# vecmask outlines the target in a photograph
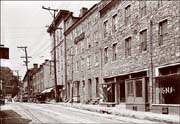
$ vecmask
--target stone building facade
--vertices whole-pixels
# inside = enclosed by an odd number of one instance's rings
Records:
[[[87,8],[82,8],[80,11],[80,15],[78,21],[75,22],[71,27],[67,28],[65,34],[67,46],[67,77],[68,85],[67,85],[69,93],[69,99],[73,99],[74,102],[88,102],[97,97],[98,97],[100,74],[100,58],[98,58],[99,54],[100,54],[99,43],[99,27],[98,29],[99,24],[98,20],[99,18],[98,7],[99,6],[95,5],[93,7],[88,10]]]
[[[101,1],[99,12],[100,12],[101,28],[102,33],[101,38],[101,46],[105,48],[103,48],[103,67],[102,69],[105,86],[103,86],[107,97],[106,101],[118,103],[125,102],[127,108],[135,110],[149,111],[150,110],[158,112],[162,109],[161,103],[166,104],[165,102],[159,102],[163,99],[166,99],[167,103],[174,104],[179,103],[179,99],[177,94],[179,93],[179,88],[172,89],[178,85],[178,84],[162,84],[160,88],[158,86],[157,80],[161,79],[160,74],[160,69],[167,67],[166,71],[169,70],[165,75],[171,74],[175,74],[171,78],[176,83],[179,81],[179,68],[180,64],[179,61],[180,35],[179,21],[180,23],[179,13],[180,9],[179,5],[177,1],[160,1],[112,1],[105,4]],[[170,91],[164,97],[159,89],[168,91],[170,87],[175,93],[169,93]],[[179,107],[178,105],[174,105],[177,107],[169,107],[169,112],[179,113],[173,110]],[[170,94],[177,97],[172,98]],[[164,105],[166,107],[170,105]],[[161,99],[159,94],[161,94]],[[156,104],[154,106],[155,100]],[[174,103],[171,101],[176,101]]]
[[[53,21],[51,25],[48,29],[47,31],[50,35],[52,40],[51,41],[52,45],[51,56],[52,60],[54,60],[54,49],[56,50],[56,67],[57,83],[57,87],[60,88],[60,93],[63,100],[65,100],[66,96],[66,90],[65,85],[66,75],[65,70],[66,72],[65,63],[66,55],[65,49],[65,45],[66,45],[64,40],[65,40],[64,36],[65,24],[64,22],[67,16],[68,16],[72,13],[66,10],[60,10]],[[54,44],[53,27],[53,22],[55,22],[55,38],[56,44],[55,48],[54,48]]]
[[[74,17],[72,12],[69,14],[65,20],[65,33],[64,31],[65,39],[65,74],[65,79],[67,91],[67,96],[70,101],[82,102],[87,103],[92,101],[97,98],[103,99],[103,102],[111,104],[119,104],[124,103],[128,109],[143,111],[178,113],[180,100],[179,99],[180,90],[178,82],[180,81],[179,75],[180,71],[180,10],[179,1],[164,1],[160,0],[156,1],[115,1],[111,0],[107,1],[103,0],[88,10],[86,8],[82,8],[79,17]]]

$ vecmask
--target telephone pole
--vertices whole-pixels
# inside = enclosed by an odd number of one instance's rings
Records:
[[[58,12],[58,10],[56,9],[51,9],[50,7],[46,8],[47,7],[42,6],[42,9],[48,10],[51,15],[52,15],[53,19],[52,27],[54,44],[53,53],[54,51],[54,61],[53,59],[54,65],[54,75],[55,83],[56,95],[55,93],[56,97],[56,102],[59,102],[59,90],[57,86],[57,76],[56,72],[57,74],[56,69],[56,36],[55,32],[57,28],[56,28],[55,24],[55,20],[56,12]],[[53,13],[50,12],[53,11]]]
[[[21,46],[16,48],[22,49],[25,53],[25,56],[20,57],[23,58],[25,58],[25,62],[24,60],[26,66],[27,72],[27,78],[28,92],[28,101],[30,97],[30,83],[28,71],[28,62],[29,64],[28,58],[32,58],[32,57],[27,55],[27,46]]]

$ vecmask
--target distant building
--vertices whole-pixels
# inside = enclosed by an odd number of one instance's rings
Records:
[[[41,94],[46,94],[47,96],[47,98],[53,99],[54,97],[54,77],[50,74],[52,73],[54,69],[53,70],[53,65],[51,61],[49,60],[44,60],[46,61],[39,66],[41,67],[35,66],[37,67],[36,71],[34,71],[32,75],[33,87],[33,95],[35,96]]]
[[[8,67],[0,67],[0,93],[5,96],[8,96],[6,95],[13,97],[17,95],[18,95],[19,89],[18,85],[19,86],[20,85],[18,79],[18,77],[14,75],[13,76],[13,71]]]

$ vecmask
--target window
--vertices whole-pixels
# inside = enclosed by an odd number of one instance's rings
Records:
[[[108,48],[107,46],[104,50],[104,63],[106,64],[108,61]]]
[[[167,35],[167,27],[168,23],[167,22],[169,21],[165,20],[159,23],[159,45],[162,45],[164,40],[165,40],[165,38]]]
[[[85,51],[84,50],[84,42],[82,40],[81,45],[81,52]]]
[[[87,68],[90,69],[90,56],[88,56],[87,59]]]
[[[128,57],[126,56],[131,56],[131,37],[130,37],[126,39],[125,42],[125,56]]]
[[[142,80],[137,80],[135,81],[136,91],[136,97],[142,97]]]
[[[113,16],[112,24],[113,22],[112,27],[113,28],[112,31],[115,32],[117,31],[117,26],[118,22],[117,18],[117,14]]]
[[[95,53],[95,67],[97,67],[99,63],[98,53]]]
[[[127,85],[128,95],[129,96],[133,96],[134,92],[133,94],[134,91],[133,90],[133,81],[128,81]]]
[[[117,43],[113,44],[113,60],[116,60],[117,58]]]
[[[79,71],[79,61],[76,61],[76,71]]]
[[[130,5],[126,7],[125,10],[125,24],[128,25],[131,23],[131,18]]]
[[[158,0],[158,8],[162,6],[163,6],[163,0]]]
[[[94,33],[94,43],[97,44],[98,44],[98,33],[97,29]]]
[[[63,35],[62,29],[61,28],[59,33],[60,35],[60,39],[62,39]]]
[[[106,37],[108,33],[108,24],[107,26],[108,22],[109,21],[105,21],[104,24],[104,37]]]
[[[80,62],[81,66],[81,71],[83,71],[84,70],[86,65],[85,64],[85,60],[82,56],[81,59],[81,64]]]
[[[140,46],[141,52],[144,51],[148,50],[147,49],[147,30],[144,30],[140,32],[140,43],[141,41]]]
[[[88,50],[91,46],[90,41],[90,37],[87,37],[87,48]]]
[[[141,17],[145,16],[147,12],[146,11],[146,0],[141,0],[140,2],[139,0],[140,10],[140,15]]]

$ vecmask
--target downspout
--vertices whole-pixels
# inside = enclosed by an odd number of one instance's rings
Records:
[[[153,84],[154,84],[153,79],[153,49],[152,36],[153,35],[152,32],[152,25],[153,27],[152,17],[150,20],[150,72],[151,86],[150,84],[151,87],[152,97],[149,97],[153,99],[151,99],[151,103],[150,108],[152,107],[151,104],[152,105],[154,101],[154,97],[153,94],[154,96],[153,91],[154,93]]]
[[[66,36],[64,33],[64,55],[65,53],[64,58],[65,59],[64,62],[65,69],[64,67],[65,71],[65,89],[66,95],[65,99],[68,99],[68,95],[67,82],[68,84],[67,79],[67,53],[66,49],[67,51],[66,46]],[[66,28],[65,25],[65,21],[64,23],[64,32]]]

